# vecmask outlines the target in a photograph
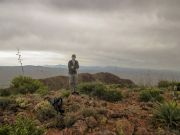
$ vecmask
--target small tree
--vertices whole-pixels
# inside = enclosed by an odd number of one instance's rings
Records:
[[[20,63],[23,75],[24,75],[24,70],[23,66],[22,61],[23,60],[21,56],[22,56],[20,50],[18,48],[18,51],[16,55],[18,56],[18,62]]]

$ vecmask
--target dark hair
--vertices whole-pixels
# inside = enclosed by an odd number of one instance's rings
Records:
[[[76,57],[75,53],[74,55],[73,53],[72,57]]]

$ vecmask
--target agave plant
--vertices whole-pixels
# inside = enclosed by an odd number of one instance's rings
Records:
[[[180,108],[177,103],[178,102],[173,101],[169,101],[171,102],[158,103],[155,105],[154,112],[154,119],[161,124],[162,124],[168,127],[169,128],[180,128]]]

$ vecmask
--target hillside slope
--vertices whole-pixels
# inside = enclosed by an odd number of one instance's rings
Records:
[[[140,102],[138,98],[139,98],[139,91],[135,90],[121,89],[116,89],[122,92],[124,96],[123,100],[115,103],[113,103],[102,100],[85,95],[71,95],[63,98],[64,102],[63,107],[65,109],[65,113],[63,117],[57,115],[52,117],[44,114],[48,114],[54,110],[50,109],[46,111],[47,107],[44,98],[36,94],[18,95],[14,96],[15,100],[18,101],[20,100],[22,102],[13,102],[8,105],[4,111],[0,110],[0,123],[5,123],[9,124],[14,122],[17,116],[24,116],[28,118],[32,118],[36,123],[39,127],[43,127],[47,129],[44,135],[99,135],[121,135],[122,132],[126,135],[179,135],[179,131],[176,133],[171,132],[167,129],[163,129],[160,124],[155,127],[152,124],[153,112],[152,112],[154,104],[151,102]],[[51,98],[59,96],[63,96],[63,91],[59,90],[60,91],[52,91],[47,94]],[[46,113],[40,111],[40,117],[36,112],[38,107],[44,107]],[[170,92],[166,92],[163,96],[168,99],[172,99]],[[66,128],[61,129],[62,121],[65,122]]]
[[[115,75],[110,73],[105,72],[102,72],[94,74],[84,73],[80,73],[78,76],[78,81],[79,83],[86,82],[92,82],[99,81],[106,84],[113,84],[134,85],[134,82],[130,80],[126,79],[122,79]],[[44,79],[40,79],[44,84],[48,86],[50,90],[57,90],[63,88],[68,88],[69,82],[69,80],[67,76],[55,76],[57,77],[52,77]]]

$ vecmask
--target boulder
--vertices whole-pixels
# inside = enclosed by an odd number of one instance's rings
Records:
[[[128,118],[128,114],[125,112],[118,112],[112,111],[109,115],[110,118]]]
[[[138,127],[134,135],[149,135],[148,130],[147,132],[146,128],[140,127]]]
[[[72,129],[73,127],[75,131],[76,130],[79,134],[80,135],[84,135],[88,128],[88,127],[85,121],[81,120],[79,120],[73,125]]]
[[[126,119],[121,119],[123,120],[118,120],[116,123],[116,131],[119,135],[123,134],[124,135],[133,135],[134,131],[134,126]]]
[[[95,118],[91,116],[92,117],[87,117],[86,120],[86,122],[89,128],[93,128],[97,126],[98,124],[98,123]]]

